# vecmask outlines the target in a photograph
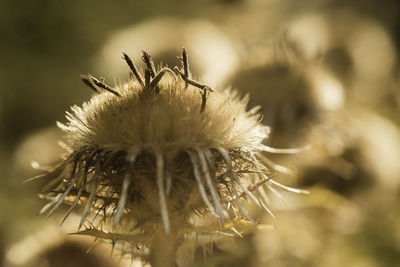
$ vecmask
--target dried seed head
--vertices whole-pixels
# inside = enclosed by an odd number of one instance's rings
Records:
[[[147,66],[144,80],[130,58],[124,53],[124,58],[133,73],[133,80],[113,88],[89,75],[82,80],[98,93],[80,107],[74,106],[71,113],[67,113],[67,123],[58,125],[65,133],[65,147],[68,153],[64,161],[44,175],[54,178],[47,188],[47,196],[54,199],[42,209],[41,214],[49,210],[48,217],[65,201],[72,205],[65,218],[77,206],[84,207],[80,227],[86,222],[89,227],[81,233],[107,239],[128,241],[132,244],[150,244],[155,234],[164,228],[167,233],[172,232],[181,238],[196,230],[191,220],[195,216],[210,215],[220,222],[211,231],[236,231],[233,225],[252,220],[240,200],[247,198],[269,211],[264,188],[277,187],[292,190],[267,177],[267,169],[259,160],[259,151],[275,151],[263,145],[262,141],[269,136],[269,127],[262,125],[257,109],[246,110],[248,97],[240,98],[234,90],[215,91],[189,77],[187,55],[183,49],[182,61],[183,70],[165,68],[156,72],[149,53],[143,52],[143,59]],[[99,229],[107,229],[111,232],[106,233]]]
[[[272,127],[269,143],[280,146],[295,146],[304,142],[305,134],[313,123],[317,122],[319,118],[318,107],[317,102],[312,92],[312,88],[303,63],[297,63],[295,55],[288,58],[283,57],[284,52],[269,49],[264,49],[260,51],[256,51],[249,55],[250,59],[246,65],[242,65],[231,77],[228,81],[230,85],[244,93],[249,93],[251,96],[250,106],[263,104],[260,111],[263,115],[263,121]]]

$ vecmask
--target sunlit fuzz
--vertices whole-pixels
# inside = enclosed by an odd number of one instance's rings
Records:
[[[247,110],[248,97],[241,97],[233,90],[214,90],[192,79],[185,50],[181,55],[182,68],[163,68],[157,72],[149,54],[144,52],[143,59],[147,67],[143,78],[130,58],[124,53],[124,58],[131,70],[132,80],[112,88],[90,75],[82,76],[83,81],[97,93],[80,107],[74,105],[67,114],[67,122],[57,124],[65,133],[64,147],[67,151],[65,158],[58,166],[42,175],[52,179],[43,195],[52,200],[40,211],[50,216],[63,203],[71,204],[65,219],[76,206],[82,207],[82,215],[79,227],[87,226],[81,233],[115,241],[123,240],[135,245],[140,244],[148,245],[158,232],[172,233],[182,237],[197,230],[192,221],[193,216],[214,218],[217,226],[209,231],[224,231],[237,232],[233,225],[243,222],[254,222],[242,202],[245,198],[271,213],[265,189],[278,188],[300,192],[282,185],[269,177],[275,170],[268,171],[267,165],[274,165],[258,153],[262,151],[273,152],[297,152],[293,150],[284,151],[270,148],[261,143],[268,137],[269,127],[262,125],[258,108]]]

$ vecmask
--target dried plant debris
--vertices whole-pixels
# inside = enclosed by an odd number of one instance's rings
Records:
[[[196,239],[199,234],[241,235],[257,225],[247,209],[244,200],[253,202],[271,214],[267,192],[277,193],[277,189],[305,192],[282,185],[271,177],[282,168],[263,157],[259,152],[286,153],[298,152],[292,149],[284,150],[270,148],[261,142],[269,136],[270,128],[262,125],[258,107],[247,111],[248,96],[241,98],[233,90],[215,90],[195,80],[190,74],[187,54],[183,48],[181,59],[182,67],[156,69],[149,54],[145,51],[142,58],[147,67],[142,75],[127,54],[122,55],[132,73],[132,80],[112,87],[90,75],[81,76],[83,81],[97,93],[81,107],[73,106],[71,112],[67,112],[67,122],[57,124],[65,133],[64,147],[68,152],[61,163],[41,176],[51,180],[43,192],[44,197],[51,200],[39,213],[51,216],[63,202],[71,205],[64,219],[77,207],[83,208],[78,233],[90,235],[103,239],[130,244],[132,248],[151,247],[158,234],[169,234],[178,240]]]

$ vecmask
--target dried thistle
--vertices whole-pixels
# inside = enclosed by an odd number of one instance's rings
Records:
[[[86,223],[86,229],[78,233],[92,235],[98,238],[112,240],[113,244],[120,241],[129,243],[133,247],[157,247],[157,242],[166,237],[175,245],[194,233],[245,233],[247,224],[254,221],[241,201],[245,198],[264,208],[273,216],[268,206],[268,199],[265,188],[275,191],[274,187],[297,192],[302,192],[285,186],[270,178],[272,173],[265,165],[272,164],[258,152],[297,152],[274,149],[261,144],[269,135],[269,127],[262,125],[258,109],[246,110],[248,97],[240,98],[234,90],[215,90],[194,80],[190,75],[188,59],[184,48],[180,60],[183,68],[163,68],[157,71],[149,54],[144,51],[142,58],[147,67],[143,77],[127,54],[123,57],[130,68],[133,79],[114,88],[90,75],[82,76],[82,80],[97,93],[81,107],[73,106],[71,112],[67,112],[67,123],[58,125],[65,133],[64,147],[68,152],[60,165],[42,175],[52,179],[45,189],[44,195],[52,200],[39,211],[51,216],[63,202],[71,205],[64,219],[78,206],[83,208],[79,229]],[[212,223],[201,227],[196,218],[206,218]]]

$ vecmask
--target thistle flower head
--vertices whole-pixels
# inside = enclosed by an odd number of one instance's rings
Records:
[[[206,91],[204,92],[192,86],[187,86],[183,79],[177,79],[169,74],[163,77],[158,84],[158,93],[155,88],[151,90],[144,88],[135,80],[118,86],[116,90],[120,96],[116,96],[106,92],[94,96],[80,107],[76,106],[72,107],[72,113],[67,113],[68,122],[64,124],[58,123],[59,127],[67,133],[66,138],[68,148],[78,151],[89,146],[96,146],[105,150],[116,151],[142,151],[166,153],[174,153],[195,148],[205,149],[222,147],[228,150],[239,148],[245,148],[254,151],[268,135],[269,128],[260,124],[260,116],[255,109],[246,112],[248,97],[240,98],[236,92],[228,89],[214,92]],[[200,112],[203,104],[202,93],[206,93],[204,112]]]
[[[86,223],[93,226],[81,232],[103,238],[149,244],[156,233],[161,231],[185,234],[194,227],[190,218],[207,214],[219,221],[218,231],[225,229],[226,222],[249,221],[253,220],[240,201],[246,197],[268,211],[264,186],[288,188],[267,177],[267,167],[259,161],[259,151],[278,152],[262,144],[263,140],[268,137],[269,127],[262,125],[257,109],[247,110],[248,97],[240,98],[236,92],[229,89],[215,91],[191,78],[186,51],[182,50],[182,68],[162,68],[157,72],[149,54],[143,51],[143,61],[148,65],[143,78],[130,58],[124,53],[124,58],[131,70],[133,79],[113,88],[90,75],[82,76],[83,81],[98,93],[80,107],[75,106],[67,114],[67,122],[57,124],[65,133],[65,147],[68,152],[63,162],[45,174],[53,179],[47,188],[47,195],[53,199],[40,211],[50,216],[63,202],[71,205],[65,219],[75,207],[80,206],[83,210],[79,228]],[[110,233],[102,232],[105,227]]]

